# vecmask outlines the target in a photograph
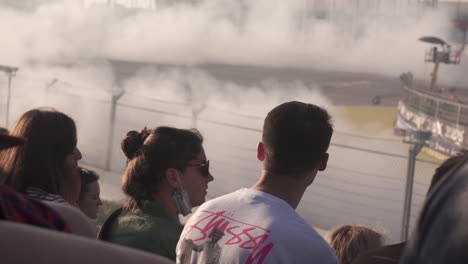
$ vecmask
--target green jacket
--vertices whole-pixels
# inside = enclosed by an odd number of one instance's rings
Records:
[[[162,205],[154,201],[146,201],[139,201],[138,208],[131,210],[123,210],[113,221],[109,223],[109,228],[106,240],[110,242],[147,251],[162,256],[166,257],[175,261],[176,257],[176,246],[182,231],[183,227],[175,217],[171,215],[168,209]]]

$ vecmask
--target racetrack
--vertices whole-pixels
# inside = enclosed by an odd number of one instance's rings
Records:
[[[203,71],[211,75],[219,81],[232,82],[242,86],[249,86],[258,84],[266,80],[273,80],[283,83],[294,82],[298,81],[311,88],[319,88],[322,93],[335,105],[344,106],[360,106],[373,105],[372,100],[377,95],[381,97],[380,105],[385,106],[396,106],[398,100],[400,89],[400,82],[398,76],[391,77],[373,74],[346,72],[336,72],[313,69],[271,68],[258,66],[207,64],[183,67],[171,65],[150,64],[146,63],[112,60],[110,63],[119,81],[123,80],[133,75],[140,70],[146,67],[156,67],[161,70],[176,69],[195,69]]]

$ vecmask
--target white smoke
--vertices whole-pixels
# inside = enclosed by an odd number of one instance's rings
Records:
[[[424,75],[423,59],[424,49],[429,47],[416,39],[424,35],[436,35],[444,38],[449,36],[450,14],[440,10],[424,10],[407,1],[361,1],[359,6],[353,1],[314,1],[310,0],[272,1],[265,0],[245,1],[205,0],[192,4],[182,1],[169,5],[147,10],[137,9],[107,8],[103,5],[92,5],[88,2],[69,1],[38,2],[39,7],[30,11],[21,11],[6,6],[0,8],[0,16],[4,22],[0,24],[0,34],[4,36],[0,53],[1,63],[20,65],[33,61],[63,63],[72,63],[76,60],[106,58],[187,65],[210,63],[272,66],[279,67],[317,68],[331,70],[380,73],[394,76],[403,71],[411,70]]]

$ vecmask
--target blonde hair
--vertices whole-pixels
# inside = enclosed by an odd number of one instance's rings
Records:
[[[326,239],[330,246],[335,249],[336,254],[339,264],[350,264],[356,257],[365,252],[383,246],[384,239],[382,234],[371,229],[371,228],[361,225],[343,225],[335,228],[327,235]]]

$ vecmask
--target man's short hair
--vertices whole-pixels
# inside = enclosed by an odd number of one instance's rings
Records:
[[[269,112],[264,123],[262,140],[265,147],[265,169],[274,173],[291,175],[296,174],[301,174],[307,172],[315,167],[326,152],[329,146],[333,130],[331,122],[331,118],[327,111],[317,106],[300,102],[294,101],[281,104]]]

